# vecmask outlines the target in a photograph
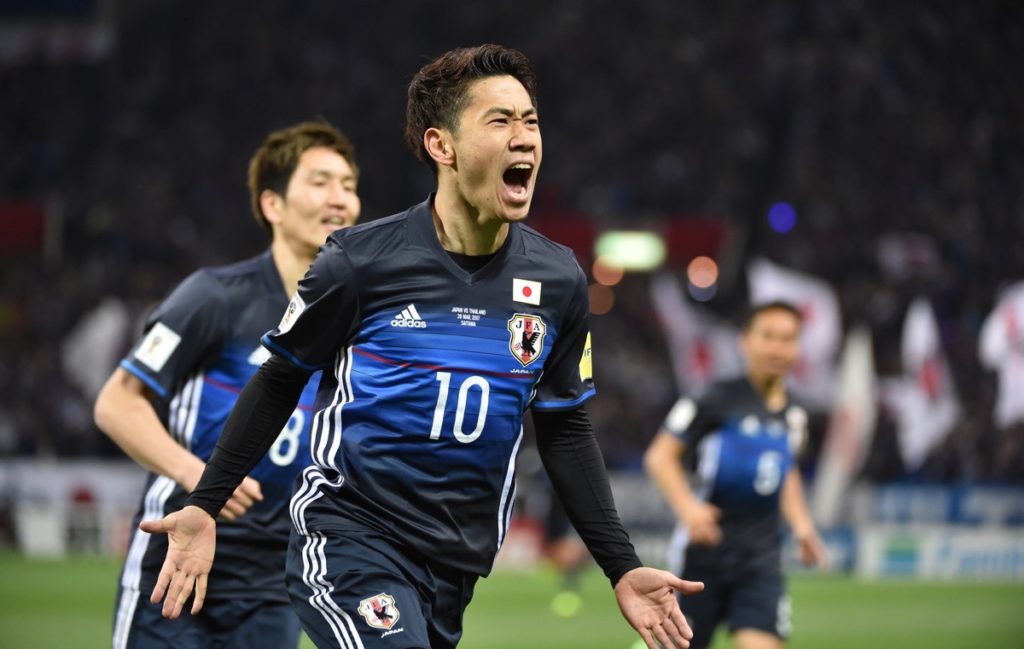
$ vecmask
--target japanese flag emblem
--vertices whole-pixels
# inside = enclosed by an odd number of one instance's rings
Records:
[[[513,278],[513,300],[519,302],[536,306],[540,306],[542,282]]]

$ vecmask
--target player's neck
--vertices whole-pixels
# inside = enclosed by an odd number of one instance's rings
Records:
[[[777,411],[783,408],[787,400],[787,394],[785,377],[781,376],[766,376],[748,372],[747,377],[751,384],[759,394],[769,410],[773,412]]]
[[[271,252],[274,262],[283,284],[286,294],[289,299],[296,293],[299,282],[305,275],[313,261],[313,257],[296,253],[281,237],[276,237],[271,246]]]
[[[442,185],[435,196],[432,213],[436,233],[442,246],[446,251],[466,255],[487,255],[497,252],[504,243],[509,231],[509,224],[499,221],[494,214],[487,214],[470,204],[455,189],[449,189]]]

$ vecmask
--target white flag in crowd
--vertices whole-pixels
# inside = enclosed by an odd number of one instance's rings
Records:
[[[902,341],[902,352],[904,376],[898,400],[898,440],[905,467],[912,472],[920,467],[931,450],[946,437],[959,420],[961,409],[941,342],[939,329],[931,305],[923,298],[917,298],[911,304],[905,318]]]
[[[987,367],[998,371],[998,394],[995,412],[995,422],[1002,429],[1024,419],[1024,282],[1019,282],[1004,293],[993,311],[986,319],[982,327],[979,344],[980,361]]]
[[[824,441],[813,491],[812,510],[817,524],[825,528],[832,527],[839,523],[845,496],[861,467],[867,454],[874,433],[877,415],[876,392],[876,379],[870,331],[861,326],[853,329],[847,336],[842,356],[835,399]]]
[[[791,303],[799,309],[803,317],[803,327],[801,339],[801,357],[794,368],[791,378],[793,392],[812,408],[823,410],[830,408],[833,394],[834,362],[841,336],[841,321],[837,297],[833,288],[823,280],[779,266],[764,259],[755,259],[748,265],[748,277],[751,303],[756,304],[776,300],[781,300]]]
[[[704,309],[689,302],[675,277],[667,274],[660,274],[653,279],[651,286],[652,301],[664,331],[673,363],[673,368],[680,392],[687,396],[696,398],[702,395],[713,381],[723,378],[738,376],[742,371],[743,366],[738,346],[738,332],[735,327],[719,320]]]

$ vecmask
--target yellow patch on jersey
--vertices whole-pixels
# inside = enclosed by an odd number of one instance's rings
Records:
[[[579,364],[579,371],[581,381],[591,380],[593,376],[592,364],[591,334],[588,332],[581,358]]]

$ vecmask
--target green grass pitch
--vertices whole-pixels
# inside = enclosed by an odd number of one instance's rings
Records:
[[[898,647],[902,649],[958,649],[962,648],[1009,649],[1024,647],[1024,583],[931,583],[900,581],[862,582],[847,578],[798,576],[790,580],[794,604],[794,636],[789,646],[793,649],[840,649]],[[31,560],[9,553],[0,555],[0,645],[3,649],[98,648],[110,647],[110,628],[118,564],[114,559],[82,558],[53,561]],[[464,639],[460,649],[633,649],[635,637],[620,616],[607,582],[597,570],[588,572],[580,587],[585,605],[574,617],[560,618],[549,609],[558,582],[553,573],[543,571],[497,574],[480,582],[466,615]],[[720,635],[713,649],[729,647],[726,636]],[[303,649],[313,646],[306,640]]]

